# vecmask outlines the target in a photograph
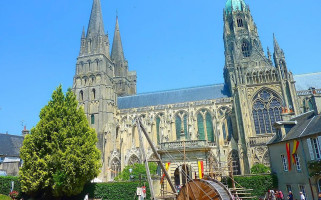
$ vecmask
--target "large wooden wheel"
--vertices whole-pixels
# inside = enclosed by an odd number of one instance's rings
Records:
[[[233,199],[231,193],[227,190],[223,184],[215,180],[195,179],[191,181],[190,181],[183,186],[180,191],[177,197],[177,200],[231,200]]]

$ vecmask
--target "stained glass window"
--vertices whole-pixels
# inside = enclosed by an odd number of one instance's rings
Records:
[[[198,134],[198,139],[203,140],[205,140],[206,139],[205,135],[206,137],[207,135],[207,139],[210,142],[214,142],[214,132],[213,127],[212,118],[210,114],[207,110],[203,109],[200,113],[199,112],[197,116]],[[205,120],[204,118],[205,115]]]
[[[156,124],[157,138],[157,144],[160,144],[160,118],[158,115],[156,118]]]
[[[207,133],[207,137],[209,142],[214,142],[214,133],[213,129],[212,118],[209,112],[207,112],[206,115],[206,123]]]
[[[252,111],[256,133],[259,134],[266,134],[275,132],[273,125],[276,121],[280,121],[282,120],[281,115],[282,109],[281,105],[281,101],[277,95],[267,90],[263,90],[254,97],[253,109]]]
[[[204,122],[202,114],[200,112],[197,116],[198,128],[198,139],[201,140],[205,140],[204,125],[203,120]]]
[[[176,116],[175,125],[176,123],[176,135],[178,141],[180,138],[181,131],[183,130],[185,134],[185,138],[188,139],[189,139],[187,127],[187,115],[184,113],[180,113],[180,116],[179,114],[177,115]],[[183,117],[183,121],[182,123],[182,119]]]

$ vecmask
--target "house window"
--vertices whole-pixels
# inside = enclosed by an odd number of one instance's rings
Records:
[[[91,116],[91,124],[95,124],[95,117],[93,113]]]
[[[284,155],[281,155],[281,158],[283,166],[284,171],[288,171],[288,168],[287,161]]]
[[[253,100],[253,104],[252,111],[254,122],[256,133],[257,134],[270,134],[274,132],[275,132],[275,127],[274,129],[273,125],[276,121],[280,121],[282,120],[281,115],[282,110],[281,105],[281,101],[277,96],[277,95],[272,92],[267,90],[263,90],[256,95]]]
[[[311,139],[312,143],[313,151],[315,155],[316,159],[320,159],[321,158],[321,154],[320,149],[321,151],[320,145],[320,141],[318,139],[320,138],[313,138]]]
[[[237,22],[238,27],[243,27],[243,20],[239,18],[238,17]]]
[[[300,160],[297,154],[294,154],[295,161],[296,165],[297,171],[301,171]]]
[[[288,194],[291,190],[292,192],[292,188],[291,185],[286,185],[287,190]]]
[[[305,190],[305,186],[303,185],[299,185],[299,189],[301,193],[302,192],[305,198],[306,200],[307,198],[306,191]]]
[[[244,57],[249,57],[250,55],[250,46],[249,41],[248,43],[245,39],[242,44],[242,52]]]

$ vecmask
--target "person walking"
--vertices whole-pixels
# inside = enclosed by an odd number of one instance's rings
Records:
[[[291,191],[289,191],[289,193],[287,197],[288,200],[293,200],[293,195]]]
[[[304,196],[303,192],[300,192],[300,200],[305,200],[305,196]]]
[[[279,192],[279,196],[280,200],[284,200],[284,196],[281,190]]]
[[[321,200],[321,191],[318,196],[318,200]]]

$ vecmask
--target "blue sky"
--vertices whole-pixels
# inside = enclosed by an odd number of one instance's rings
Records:
[[[109,39],[112,44],[115,21],[116,9],[118,11],[121,34],[125,55],[129,63],[130,70],[136,70],[138,78],[137,85],[138,93],[204,85],[223,82],[224,53],[223,48],[223,10],[226,0],[203,0],[199,1],[181,0],[101,0],[105,27],[105,31],[109,33]],[[0,86],[0,133],[21,134],[23,123],[29,129],[38,122],[40,109],[47,104],[52,92],[59,84],[63,85],[64,90],[72,86],[76,60],[79,51],[81,31],[83,26],[87,27],[91,8],[92,0],[28,0],[15,0],[7,1],[1,0],[0,5],[0,67],[1,71]],[[321,1],[317,0],[245,0],[249,5],[258,29],[261,41],[265,49],[268,45],[273,52],[273,43],[272,36],[274,32],[282,49],[284,49],[289,69],[295,74],[307,73],[321,71],[320,57],[321,31]]]

